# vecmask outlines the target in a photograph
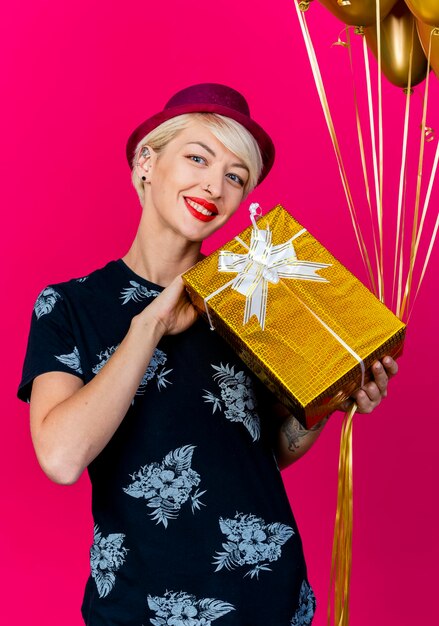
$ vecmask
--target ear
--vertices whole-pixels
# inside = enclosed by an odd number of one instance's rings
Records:
[[[145,183],[148,184],[150,183],[151,175],[151,169],[156,159],[157,154],[151,147],[147,145],[143,145],[138,149],[137,156],[134,169],[139,178]]]

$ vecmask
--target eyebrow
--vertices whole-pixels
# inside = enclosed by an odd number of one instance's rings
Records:
[[[202,147],[210,154],[214,157],[216,157],[216,154],[209,146],[202,142],[198,141],[193,141],[195,142],[189,142],[185,145],[190,145],[194,144],[199,145]],[[249,169],[245,164],[241,163],[232,163],[231,165],[232,167],[236,167],[244,169],[249,173]]]

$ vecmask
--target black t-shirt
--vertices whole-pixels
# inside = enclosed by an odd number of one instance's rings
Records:
[[[308,583],[300,538],[272,449],[272,428],[263,411],[267,393],[230,347],[200,319],[191,328],[176,336],[164,336],[156,348],[126,416],[106,447],[88,467],[92,488],[92,508],[95,526],[94,541],[90,551],[91,574],[86,586],[82,610],[85,623],[91,626],[211,626],[303,626],[311,623],[316,601]],[[107,362],[128,331],[131,320],[163,289],[133,273],[122,260],[117,260],[85,277],[44,288],[35,304],[19,397],[28,401],[33,379],[44,372],[59,371],[77,375],[86,385]]]

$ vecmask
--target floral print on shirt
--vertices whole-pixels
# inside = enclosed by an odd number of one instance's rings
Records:
[[[119,533],[113,533],[104,538],[99,529],[98,525],[94,526],[94,541],[90,551],[90,555],[91,575],[95,581],[100,599],[107,596],[114,587],[116,580],[116,573],[125,561],[125,559],[128,549],[122,546],[126,535]]]
[[[92,369],[93,374],[97,374],[107,362],[112,355],[116,350],[120,344],[116,344],[118,345],[108,347],[104,350],[97,354],[99,361]]]
[[[148,383],[155,378],[158,390],[160,391],[172,383],[166,377],[174,370],[163,367],[159,370],[159,367],[166,364],[167,360],[167,356],[165,352],[157,348],[156,348],[153,353],[151,360],[141,380],[135,395],[138,396],[145,394]],[[109,347],[97,354],[99,361],[92,369],[93,374],[97,374],[108,361],[120,344],[109,346]],[[134,402],[133,398],[132,405]]]
[[[165,377],[174,370],[170,369],[165,369],[163,366],[159,372],[159,365],[165,365],[167,360],[167,356],[165,352],[157,348],[156,347],[153,354],[150,362],[136,392],[136,395],[142,395],[146,392],[146,387],[150,380],[156,377],[156,383],[159,390],[166,388],[168,384],[173,384]]]
[[[156,290],[151,290],[135,281],[129,281],[131,286],[131,287],[124,288],[121,292],[120,299],[122,299],[122,305],[126,304],[130,301],[139,302],[146,298],[153,297],[157,297],[160,292]]]
[[[232,604],[220,600],[209,598],[196,599],[196,596],[183,592],[166,591],[164,597],[154,596],[148,596],[148,607],[155,612],[156,617],[150,619],[150,623],[154,626],[211,626],[211,622],[236,609]]]
[[[220,518],[219,523],[221,531],[227,537],[227,542],[222,544],[225,552],[217,552],[213,562],[217,567],[215,571],[219,571],[224,567],[229,570],[246,565],[255,565],[244,575],[259,578],[259,571],[272,571],[268,564],[281,558],[281,546],[295,533],[291,527],[278,522],[266,524],[264,520],[251,514],[236,513],[234,520]]]
[[[39,296],[38,296],[34,306],[34,312],[38,320],[44,315],[49,314],[53,309],[57,301],[62,298],[60,294],[52,287],[48,286],[40,292]]]
[[[220,398],[216,396],[210,391],[204,390],[206,394],[202,397],[206,403],[213,403],[213,413],[218,409],[224,412],[225,417],[232,422],[241,422],[249,432],[253,440],[256,441],[260,438],[260,419],[257,413],[256,399],[251,380],[242,370],[235,373],[234,366],[227,365],[222,364],[218,365],[210,364],[214,370],[213,379],[218,385],[220,392]]]
[[[199,474],[191,468],[192,457],[196,446],[187,445],[168,453],[161,463],[154,462],[144,466],[131,475],[132,482],[128,487],[123,488],[124,492],[135,498],[145,498],[148,502],[147,506],[155,510],[150,515],[153,520],[167,528],[169,520],[176,519],[182,507],[190,498],[192,514],[204,504],[199,499],[206,491],[193,490],[199,485],[201,480]]]
[[[299,599],[299,605],[293,618],[290,626],[307,626],[311,624],[315,613],[316,603],[314,592],[306,580],[303,580],[301,587]]]
[[[79,351],[77,347],[75,346],[72,353],[61,355],[55,355],[56,359],[79,374],[83,374],[83,371],[81,365]]]

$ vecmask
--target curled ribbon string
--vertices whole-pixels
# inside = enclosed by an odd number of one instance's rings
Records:
[[[257,229],[256,220],[256,216],[261,216],[262,214],[259,203],[251,203],[249,207],[250,218],[253,226],[256,230]]]
[[[341,39],[341,34],[342,32],[346,32],[347,36],[349,36],[348,28],[346,25],[346,28],[339,32],[341,33],[339,33],[337,41],[332,43],[331,46],[331,47],[336,46],[340,46],[348,48],[350,47],[350,43]]]
[[[341,433],[338,478],[337,503],[334,531],[328,607],[327,616],[327,623],[330,624],[331,618],[331,599],[334,594],[334,625],[339,626],[349,626],[349,601],[350,589],[349,582],[351,573],[352,559],[353,500],[353,466],[352,439],[353,417],[358,407],[354,402],[352,406],[344,416]]]
[[[340,35],[335,43],[334,41],[331,45],[331,47],[336,46],[349,47],[349,44],[346,42],[342,40],[341,41]]]

